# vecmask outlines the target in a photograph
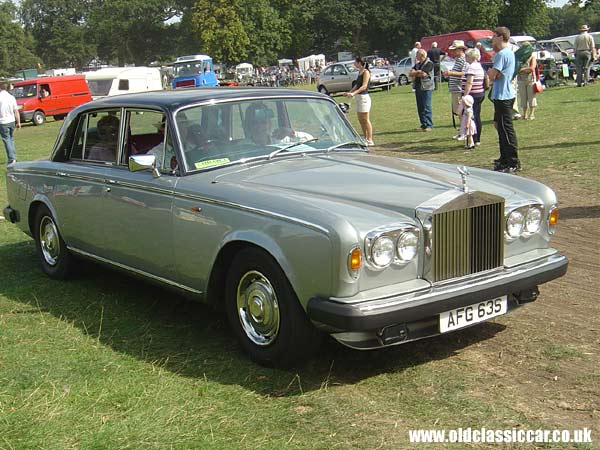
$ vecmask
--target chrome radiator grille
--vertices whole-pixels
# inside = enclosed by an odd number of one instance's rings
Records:
[[[504,206],[503,202],[484,205],[434,214],[432,218],[432,247],[431,274],[434,282],[465,276],[471,274],[496,268],[503,264],[503,224]]]

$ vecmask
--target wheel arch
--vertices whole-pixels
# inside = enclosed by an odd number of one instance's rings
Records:
[[[227,272],[235,256],[243,249],[251,247],[261,250],[268,254],[281,269],[292,287],[298,298],[301,299],[304,293],[302,287],[304,278],[297,270],[296,264],[288,258],[286,251],[280,243],[272,237],[256,230],[239,230],[230,235],[224,240],[215,257],[208,280],[206,289],[207,293],[206,298],[209,304],[219,309],[224,305],[224,290]],[[301,301],[303,308],[305,303]]]
[[[28,225],[32,236],[35,236],[33,227],[36,213],[40,206],[45,206],[50,211],[60,232],[61,225],[57,213],[55,209],[46,197],[40,196],[36,196],[29,205],[28,214]]]

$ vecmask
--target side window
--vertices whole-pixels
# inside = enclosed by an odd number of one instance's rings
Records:
[[[244,139],[245,137],[242,109],[242,108],[240,103],[234,105],[232,109],[232,123],[231,136],[232,140]]]
[[[118,90],[124,90],[128,91],[129,89],[129,80],[127,79],[120,79],[119,81]]]
[[[82,159],[88,161],[114,163],[117,157],[119,145],[120,111],[115,110],[111,111],[102,111],[88,114],[86,122]],[[79,143],[80,137],[75,141]]]
[[[323,72],[322,75],[331,75],[333,70],[333,68],[331,67],[326,68]]]
[[[164,133],[165,117],[163,113],[157,111],[129,110],[127,113],[127,123],[125,137],[125,150],[121,163],[126,165],[129,155],[146,154],[157,147],[162,150],[164,147]]]
[[[346,69],[341,65],[335,65],[333,68],[333,74],[336,75],[340,75],[346,72]]]
[[[70,159],[75,160],[79,160],[83,159],[83,150],[85,142],[87,125],[87,115],[80,115],[79,120],[73,141],[73,145],[71,149]]]

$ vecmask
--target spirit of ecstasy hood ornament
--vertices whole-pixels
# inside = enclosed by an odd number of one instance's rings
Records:
[[[470,174],[470,173],[467,166],[457,166],[457,169],[461,177],[462,181],[462,191],[466,193],[470,191],[467,185],[467,178]]]

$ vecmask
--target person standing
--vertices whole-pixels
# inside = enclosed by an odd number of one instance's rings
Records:
[[[537,101],[534,89],[534,85],[536,81],[537,65],[537,60],[534,52],[531,51],[526,60],[520,67],[517,74],[518,92],[521,107],[523,108],[523,116],[525,120],[535,120],[535,110],[537,106]],[[526,40],[522,45],[526,47],[532,48],[531,44]]]
[[[421,49],[421,44],[418,40],[417,43],[416,41],[413,48],[409,53],[409,55],[411,59],[412,66],[414,66],[415,65],[417,61],[416,56],[418,50]]]
[[[440,66],[441,56],[447,54],[439,49],[437,42],[433,42],[431,49],[427,51],[427,55],[429,59],[433,62],[434,66],[434,74],[435,88],[437,91],[440,80]]]
[[[465,53],[466,47],[463,40],[454,40],[452,44],[449,48],[451,55],[455,60],[455,62],[451,70],[444,71],[444,76],[448,77],[449,81],[449,90],[451,94],[452,108],[452,113],[460,117],[459,108],[462,95],[462,85],[461,80],[464,74],[464,70],[466,65]],[[459,133],[452,138],[464,141],[464,136]]]
[[[371,99],[369,93],[370,80],[371,74],[367,63],[360,57],[355,58],[354,66],[358,69],[359,73],[357,80],[349,92],[343,94],[347,97],[356,97],[356,105],[357,115],[365,140],[367,146],[373,146],[374,144],[372,136],[372,125],[370,121],[369,115],[371,107]]]
[[[21,127],[19,110],[18,111],[15,97],[8,92],[8,83],[4,82],[0,82],[0,133],[7,155],[7,165],[11,165],[16,162],[16,152],[13,134],[15,129]]]
[[[465,54],[467,65],[465,69],[465,74],[462,80],[462,88],[464,96],[470,95],[473,99],[473,118],[476,126],[473,137],[475,146],[479,146],[482,131],[481,112],[481,106],[485,97],[485,73],[480,61],[481,55],[478,49],[468,49]]]
[[[433,126],[432,115],[432,92],[434,88],[433,73],[434,75],[434,66],[432,61],[428,59],[427,54],[424,49],[419,49],[416,56],[418,62],[414,65],[409,74],[413,80],[413,86],[415,93],[418,113],[421,127],[416,130],[425,132],[432,131]]]
[[[578,88],[589,83],[589,68],[591,60],[595,58],[595,42],[592,36],[588,33],[589,29],[588,25],[582,25],[580,28],[580,35],[576,36],[575,43],[576,71],[577,75],[576,80]]]
[[[490,98],[494,105],[494,124],[499,137],[500,158],[494,161],[494,170],[505,172],[515,172],[521,168],[518,156],[518,145],[516,133],[513,124],[513,106],[515,99],[515,93],[511,82],[515,69],[515,55],[509,46],[510,30],[505,27],[497,27],[492,38],[492,43],[495,53],[492,68],[488,69],[488,76],[492,84]]]

